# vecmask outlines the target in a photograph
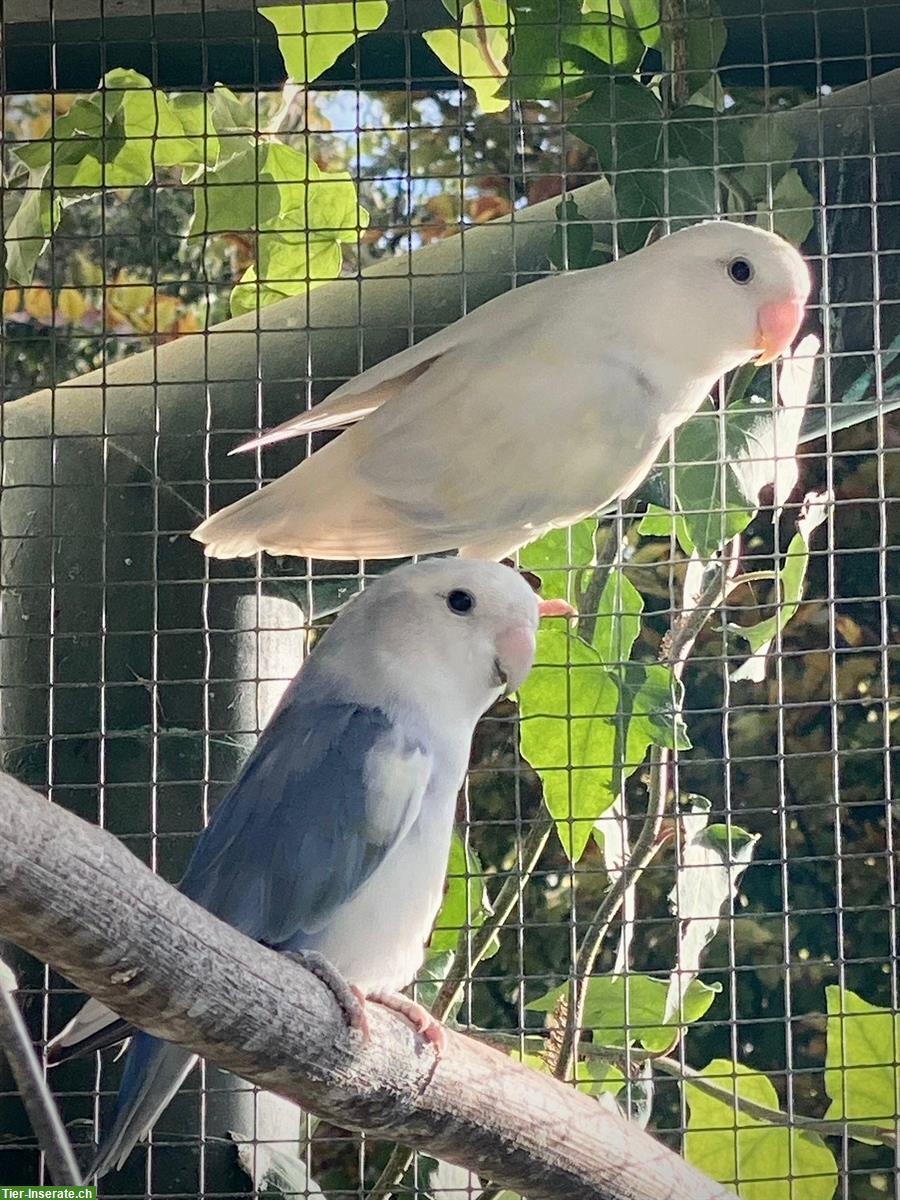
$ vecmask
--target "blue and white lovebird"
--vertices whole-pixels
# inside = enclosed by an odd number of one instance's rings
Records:
[[[236,782],[200,836],[179,889],[208,910],[267,946],[297,955],[332,987],[352,1022],[365,1025],[365,998],[396,1008],[440,1049],[440,1028],[428,1012],[394,991],[410,982],[423,960],[425,943],[441,902],[457,796],[467,770],[472,734],[481,715],[498,697],[522,683],[532,665],[538,617],[572,611],[559,601],[541,602],[518,572],[494,562],[436,558],[387,573],[348,604],[293,680]],[[48,1047],[48,1060],[58,1061],[132,1036],[113,1118],[104,1132],[91,1175],[121,1167],[136,1142],[147,1134],[194,1064],[195,1055],[128,1026],[109,1009],[91,999]]]

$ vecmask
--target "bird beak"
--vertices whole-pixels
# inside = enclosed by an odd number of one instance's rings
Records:
[[[538,606],[540,618],[549,617],[560,617],[558,616],[571,617],[577,615],[576,609],[565,601],[561,599],[551,598],[553,599],[540,600]]]
[[[795,338],[805,315],[805,304],[803,300],[792,298],[790,300],[771,302],[762,305],[758,312],[758,323],[756,349],[761,352],[754,362],[759,366],[771,363],[787,350]]]
[[[533,663],[535,652],[535,630],[528,625],[510,627],[498,635],[495,644],[496,655],[495,664],[499,684],[505,685],[505,695],[515,691],[527,677]],[[569,617],[576,614],[576,610],[568,603],[559,599],[539,600],[539,617]]]

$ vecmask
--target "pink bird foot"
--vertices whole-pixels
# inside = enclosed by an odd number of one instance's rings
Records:
[[[384,989],[369,992],[367,999],[383,1006],[395,1012],[409,1022],[415,1030],[425,1041],[434,1046],[437,1057],[442,1057],[446,1039],[444,1026],[422,1005],[400,993]]]
[[[366,1043],[370,1036],[368,1020],[365,1009],[366,998],[357,986],[349,983],[345,980],[327,958],[315,951],[302,950],[285,952],[286,956],[306,969],[324,984],[332,993],[346,1020],[348,1027],[359,1031]]]

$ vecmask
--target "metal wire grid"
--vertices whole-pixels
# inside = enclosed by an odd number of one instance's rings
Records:
[[[113,829],[155,868],[176,879],[195,835],[234,774],[237,755],[223,740],[249,745],[305,647],[308,624],[296,606],[269,593],[267,560],[257,565],[251,588],[230,567],[200,565],[197,551],[171,551],[185,524],[165,488],[124,477],[107,435],[121,418],[104,396],[96,435],[83,439],[99,447],[102,487],[92,529],[55,504],[39,537],[47,548],[45,580],[13,580],[24,611],[9,613],[14,602],[7,593],[3,631],[8,641],[30,639],[31,667],[46,655],[46,676],[35,684],[20,671],[0,684],[6,715],[7,760],[59,801]],[[688,719],[703,724],[705,760],[674,758],[677,791],[714,790],[727,820],[768,823],[770,859],[747,876],[752,916],[769,938],[762,961],[747,960],[739,910],[719,936],[728,952],[707,974],[725,984],[725,998],[701,1025],[710,1046],[718,1046],[724,1029],[734,1059],[753,1057],[756,1043],[780,1046],[780,1067],[765,1059],[791,1121],[796,1116],[795,1093],[817,1077],[807,1012],[793,1003],[794,978],[806,969],[793,955],[804,925],[827,930],[820,938],[838,981],[849,986],[873,967],[888,975],[890,1007],[898,1009],[896,886],[891,827],[891,710],[893,544],[888,473],[894,444],[888,421],[875,421],[875,442],[836,452],[831,428],[823,451],[804,452],[804,467],[834,490],[853,455],[875,467],[870,496],[830,505],[823,548],[814,549],[810,595],[823,603],[816,653],[825,660],[817,688],[791,699],[789,686],[812,656],[810,647],[778,637],[768,690],[740,691],[729,681],[732,659],[723,618],[692,666],[710,692],[688,690]],[[461,1019],[472,1021],[493,1005],[519,1034],[532,1025],[525,1002],[548,985],[546,961],[533,953],[529,937],[546,929],[557,945],[556,978],[566,975],[591,906],[579,898],[598,862],[571,871],[556,847],[548,850],[531,886],[570,893],[572,906],[564,921],[532,908],[525,893],[502,935],[506,952],[468,979]],[[136,1152],[127,1173],[106,1183],[109,1194],[242,1191],[241,1179],[223,1169],[220,1103],[230,1087],[213,1068],[202,1068],[164,1115],[146,1155]],[[473,770],[474,788],[465,788],[462,816],[467,843],[506,836],[509,849],[492,883],[522,866],[517,853],[536,815],[534,784],[507,736],[507,757]],[[896,249],[896,207],[879,191],[880,171],[873,131],[869,152],[871,245],[859,255],[829,246],[830,219],[843,206],[828,192],[824,146],[820,158],[818,206],[820,301],[824,312],[832,303],[832,275],[864,257],[871,263],[871,305],[877,393],[883,396],[879,306],[893,298],[880,290],[880,262]],[[207,332],[205,344],[207,391],[201,471],[179,482],[203,511],[222,503],[223,453],[238,431],[219,427]],[[53,973],[23,964],[24,1000],[37,1034],[48,1038],[75,1005],[70,990]],[[33,452],[51,492],[71,501],[73,482],[57,473],[72,463],[64,444],[75,440],[59,392],[52,401],[53,457],[16,434],[6,443],[6,459]],[[101,1072],[97,1066],[61,1068],[53,1080],[68,1119],[98,1119]],[[166,476],[166,459],[182,432],[167,404],[155,403],[151,426],[135,425],[133,446],[150,445],[154,480]],[[8,1176],[37,1178],[42,1168],[5,1091],[1,1101],[16,1140],[0,1152]],[[853,1172],[845,1138],[840,1195],[900,1194],[881,1163]],[[844,715],[862,705],[876,715],[881,737],[863,749],[845,746]],[[877,515],[876,538],[868,545],[844,545],[845,514],[864,501]],[[354,121],[335,133],[357,142],[354,176],[364,201],[370,186],[357,151],[366,120],[363,79],[358,72]],[[841,619],[874,602],[878,611],[877,641],[848,646]],[[528,130],[515,106],[506,118],[510,157],[525,191]],[[796,826],[818,820],[833,823],[833,848],[797,853]],[[461,148],[456,186],[461,210],[475,177],[463,153],[471,118],[462,105],[453,132]],[[848,699],[840,670],[853,657],[877,659],[865,694]],[[876,589],[849,588],[843,579],[845,559],[877,556]],[[273,1134],[257,1105],[247,1132],[253,1144],[288,1142],[301,1130],[283,1121]],[[798,749],[795,726],[802,713],[826,707],[828,736]],[[256,322],[256,379],[242,381],[254,395],[252,423],[264,426],[263,327]],[[305,561],[286,576],[310,613],[322,566]],[[827,762],[830,796],[796,799],[799,773]],[[630,940],[654,948],[663,934],[660,916],[631,913]],[[502,788],[510,816],[479,816],[479,790],[489,781]],[[150,508],[138,536],[115,522],[136,509],[122,497],[138,489]],[[865,75],[876,72],[880,53],[868,37],[870,5],[846,5],[846,13],[865,22]],[[875,807],[885,798],[880,842],[855,826],[852,814]],[[325,382],[309,355],[295,378],[309,404]],[[659,1086],[673,1135],[688,1122],[684,1100]],[[812,10],[818,91],[825,92],[831,57],[820,53],[819,13]],[[48,342],[47,380],[61,382],[56,355],[71,333],[56,328]],[[759,976],[778,979],[784,1009],[768,1016],[763,984],[745,982]],[[115,259],[103,204],[98,237],[104,281]],[[120,547],[141,546],[143,578],[127,583]],[[465,312],[470,279],[479,272],[463,241],[458,297]],[[371,1148],[359,1143],[357,1183],[339,1194],[363,1196]],[[765,75],[796,60],[768,59],[767,21],[748,0],[748,13],[763,24]],[[673,546],[663,612],[678,608],[678,584]],[[409,264],[409,339],[422,334],[414,306],[414,258]],[[759,763],[770,763],[769,790],[748,804]],[[860,870],[878,871],[886,893],[877,904],[861,879]],[[833,352],[826,321],[824,390],[831,405]],[[562,122],[555,148],[564,180],[569,142]],[[368,362],[362,324],[354,331],[358,367]],[[23,622],[39,610],[47,620],[36,639]],[[49,250],[49,284],[58,283],[56,257],[62,233]],[[415,208],[414,179],[401,180],[407,213]],[[415,127],[404,125],[407,162],[414,159]],[[860,790],[858,760],[870,764],[870,790]],[[407,53],[407,74],[396,82],[411,97],[415,87]],[[328,1131],[336,1157],[350,1138]],[[15,526],[1,531],[8,542],[30,536]],[[103,1064],[102,1089],[114,1087],[114,1070]],[[152,280],[163,277],[155,236]],[[758,741],[747,738],[747,714],[757,721]],[[883,906],[876,938],[865,923]],[[132,728],[119,729],[121,708],[131,712]],[[153,187],[152,220],[156,221],[161,188]],[[315,1159],[329,1158],[319,1130]],[[263,481],[263,463],[257,458],[253,482]],[[66,625],[84,604],[81,624]],[[79,657],[90,644],[91,668]],[[19,382],[5,378],[5,395]]]

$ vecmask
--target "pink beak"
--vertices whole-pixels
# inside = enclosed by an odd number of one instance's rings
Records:
[[[758,312],[758,323],[756,348],[761,352],[755,361],[757,365],[764,365],[773,361],[786,351],[794,340],[805,315],[805,302],[797,297],[784,301],[769,302],[761,306]]]
[[[541,618],[548,617],[557,617],[562,616],[569,617],[577,615],[577,610],[565,601],[561,599],[553,598],[539,601],[539,615]]]
[[[531,626],[523,625],[509,628],[497,636],[495,644],[497,668],[505,683],[506,694],[518,688],[527,676],[533,663],[535,651],[535,632]],[[539,600],[539,617],[569,617],[576,614],[576,610],[565,601],[558,599]]]

